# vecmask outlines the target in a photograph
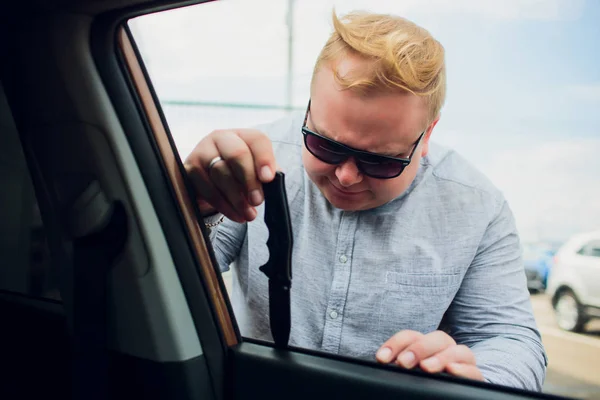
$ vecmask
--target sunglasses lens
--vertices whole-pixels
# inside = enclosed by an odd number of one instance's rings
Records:
[[[308,150],[319,159],[327,163],[334,164],[340,163],[347,158],[347,154],[344,149],[334,143],[313,134],[305,134],[305,143]]]
[[[348,150],[334,142],[330,141],[315,134],[307,130],[303,130],[305,140],[305,144],[310,153],[325,163],[334,164],[338,164],[344,162],[349,156]],[[373,178],[384,179],[393,178],[401,174],[407,164],[400,161],[388,159],[388,158],[375,155],[372,156],[361,154],[356,161],[358,167],[362,173]]]
[[[364,174],[375,178],[386,179],[395,177],[402,173],[405,167],[405,164],[399,161],[392,160],[381,158],[370,157],[366,159],[362,158],[358,159],[358,167]]]

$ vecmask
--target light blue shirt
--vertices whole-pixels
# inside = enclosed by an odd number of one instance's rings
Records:
[[[397,332],[406,329],[427,333],[440,329],[446,330],[458,343],[470,347],[486,380],[493,383],[532,390],[541,390],[547,365],[547,359],[533,315],[521,255],[520,243],[512,213],[502,194],[486,178],[454,151],[430,142],[430,153],[423,158],[416,179],[402,195],[387,204],[367,211],[349,212],[334,208],[308,177],[302,165],[302,115],[258,127],[272,139],[277,161],[286,175],[286,185],[294,237],[292,268],[291,310],[292,322],[290,345],[375,361],[375,353],[382,344]],[[228,220],[212,230],[211,239],[220,268],[224,272],[232,265],[232,304],[242,336],[270,341],[267,277],[258,269],[269,259],[266,244],[268,231],[263,219],[264,209],[261,205],[256,221],[242,225]]]

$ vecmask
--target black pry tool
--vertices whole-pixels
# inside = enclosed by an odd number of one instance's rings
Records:
[[[276,347],[286,348],[288,344],[291,326],[290,301],[290,292],[292,280],[292,268],[291,263],[293,243],[293,235],[285,185],[284,173],[278,171],[272,181],[263,185],[265,204],[264,219],[269,231],[267,245],[269,252],[269,258],[266,264],[259,268],[269,279],[269,315],[271,332]]]

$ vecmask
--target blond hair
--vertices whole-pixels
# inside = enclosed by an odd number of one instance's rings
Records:
[[[350,13],[339,19],[333,10],[333,21],[334,31],[321,51],[314,68],[313,79],[318,70],[325,65],[333,69],[336,81],[345,89],[355,90],[361,93],[392,91],[407,92],[424,97],[429,110],[430,123],[438,116],[445,100],[446,82],[444,48],[429,32],[410,21],[397,16],[359,12]],[[357,76],[351,75],[341,76],[336,69],[335,62],[348,55],[358,55],[372,62],[367,70]]]

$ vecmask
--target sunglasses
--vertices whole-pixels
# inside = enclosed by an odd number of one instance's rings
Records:
[[[310,105],[309,101],[302,129],[305,146],[310,153],[318,159],[328,164],[336,165],[342,163],[351,157],[354,158],[356,166],[361,173],[367,176],[378,179],[391,179],[399,176],[410,163],[414,154],[426,131],[423,131],[413,146],[411,153],[408,158],[403,158],[387,156],[365,151],[358,150],[323,136],[307,128],[307,122]]]

